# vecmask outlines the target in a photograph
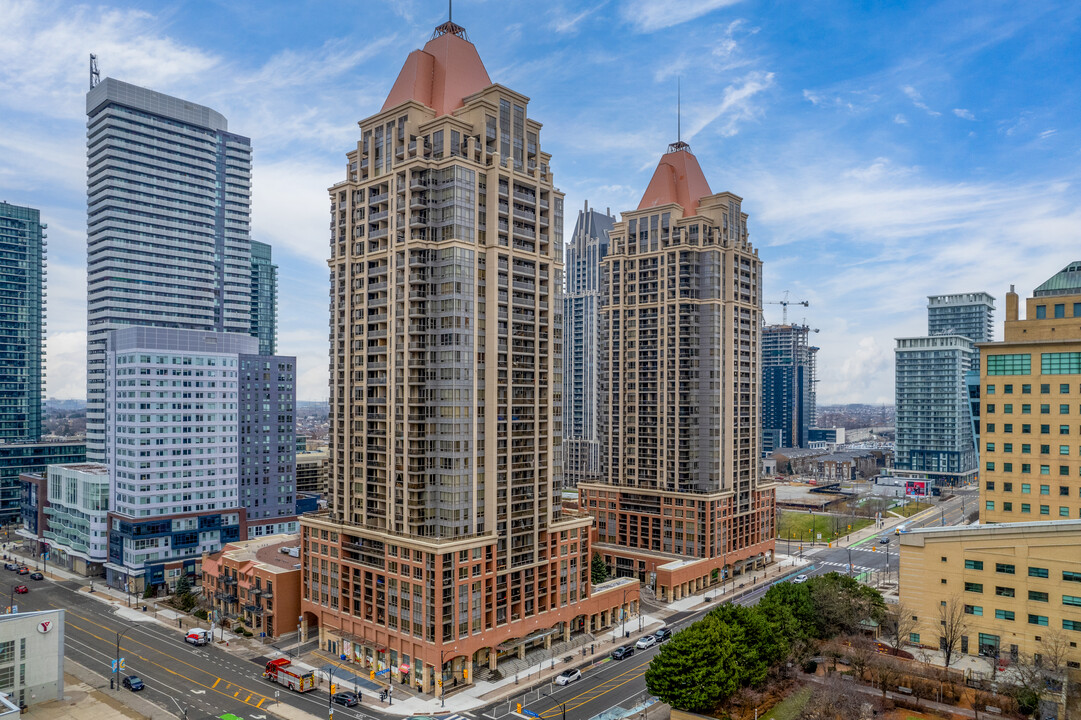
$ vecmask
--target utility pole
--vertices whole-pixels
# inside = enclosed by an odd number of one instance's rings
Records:
[[[130,626],[121,631],[116,631],[115,662],[116,662],[115,675],[115,685],[116,689],[120,689],[120,680],[119,676],[120,672],[120,642],[127,632],[134,628],[134,626]]]
[[[851,546],[847,550],[848,554],[849,576],[851,577],[853,573],[853,569],[851,553]]]

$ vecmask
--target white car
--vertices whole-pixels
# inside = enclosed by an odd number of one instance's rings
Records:
[[[796,576],[793,582],[796,584],[800,584],[808,581],[809,577],[805,574],[801,574]]]
[[[559,685],[566,685],[570,683],[581,679],[583,677],[579,669],[570,669],[562,672],[555,678],[555,683]]]
[[[635,645],[636,649],[647,649],[657,644],[657,639],[653,634],[644,636],[637,641]]]

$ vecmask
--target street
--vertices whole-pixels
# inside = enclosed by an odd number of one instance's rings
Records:
[[[327,715],[328,695],[324,689],[298,694],[261,678],[264,660],[280,655],[272,650],[258,663],[241,659],[213,645],[198,647],[184,642],[179,631],[172,631],[152,621],[130,621],[118,616],[111,605],[99,601],[78,589],[82,584],[46,581],[28,582],[30,593],[16,596],[20,611],[62,608],[66,610],[66,655],[72,660],[102,675],[105,688],[116,652],[117,632],[125,633],[120,642],[120,656],[125,659],[126,670],[119,675],[136,674],[145,681],[143,696],[166,710],[191,720],[206,720],[230,713],[244,720],[266,720],[271,705],[281,702],[321,717]],[[342,718],[371,718],[359,708],[348,709],[336,704],[334,716]],[[121,688],[110,691],[122,699],[129,690]],[[369,693],[364,701],[375,702]],[[125,608],[121,612],[139,613]]]

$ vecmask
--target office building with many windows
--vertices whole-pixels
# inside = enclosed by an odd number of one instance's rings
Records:
[[[598,307],[601,290],[601,262],[608,252],[610,232],[616,219],[608,213],[601,213],[586,204],[579,213],[571,239],[565,250],[566,265],[564,305],[563,382],[563,470],[565,487],[576,487],[582,480],[598,478],[600,471],[600,441],[597,416],[599,339],[598,326]]]
[[[83,463],[86,459],[86,444],[82,442],[75,443],[63,442],[37,442],[35,443],[0,443],[0,522],[7,523],[19,521],[22,516],[22,488],[19,476],[29,473],[44,473],[47,467],[54,464],[64,464]]]
[[[966,623],[960,651],[968,654],[1049,662],[1081,669],[1081,450],[1081,297],[1081,262],[1074,262],[1038,287],[1026,303],[1025,317],[1021,317],[1019,298],[1012,288],[1007,295],[1003,341],[980,343],[981,435],[979,525],[914,531],[901,535],[901,594],[920,619],[912,641],[935,648],[940,642],[941,608],[962,608]]]
[[[105,344],[109,331],[132,326],[240,333],[251,332],[251,256],[249,231],[251,172],[251,146],[248,138],[228,132],[226,118],[210,108],[106,77],[87,93],[88,232],[87,243],[87,457],[97,462],[105,459]]]
[[[0,202],[0,442],[36,442],[41,434],[41,404],[43,391],[44,325],[46,254],[46,225],[41,222],[39,210]]]
[[[277,338],[278,267],[272,260],[272,246],[256,241],[251,241],[251,335],[259,339],[259,355],[272,355],[276,354]]]
[[[728,192],[713,194],[698,162],[685,143],[676,142],[663,155],[637,209],[624,213],[611,232],[610,251],[603,261],[605,293],[601,309],[601,424],[603,481],[579,484],[582,506],[595,517],[594,544],[616,576],[634,577],[654,588],[658,599],[671,601],[772,561],[774,542],[774,491],[759,482],[761,261],[750,242],[740,197]]]
[[[304,632],[318,624],[320,647],[429,692],[493,676],[501,653],[546,654],[559,643],[570,644],[611,622],[619,605],[637,605],[637,585],[594,592],[590,582],[589,516],[563,511],[557,491],[561,482],[563,203],[540,140],[541,124],[528,115],[528,97],[492,81],[463,28],[451,22],[439,26],[424,47],[409,54],[380,111],[360,121],[358,142],[346,155],[343,180],[330,188],[330,474],[327,511],[301,517]]]

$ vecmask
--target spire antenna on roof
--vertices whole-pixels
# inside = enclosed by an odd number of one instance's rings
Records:
[[[681,141],[681,78],[677,75],[677,142],[669,144],[667,152],[690,151],[690,145]]]
[[[468,42],[468,37],[464,27],[458,25],[453,22],[453,0],[448,0],[448,21],[436,27],[432,36],[432,40],[446,34],[452,34],[462,38]]]

